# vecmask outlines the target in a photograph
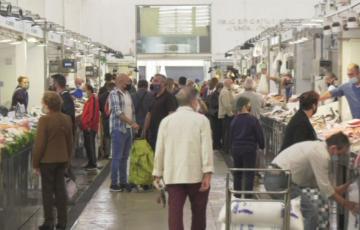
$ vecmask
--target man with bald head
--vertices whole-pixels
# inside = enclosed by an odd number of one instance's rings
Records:
[[[196,94],[191,88],[182,88],[176,96],[180,107],[173,113],[162,120],[160,126],[159,130],[154,163],[153,175],[158,183],[163,178],[166,185],[169,196],[169,215],[168,230],[180,230],[184,229],[183,218],[183,209],[185,202],[188,196],[191,204],[192,216],[191,230],[206,230],[206,210],[210,188],[212,174],[214,170],[211,132],[210,123],[206,117],[196,112],[196,108],[199,106]]]
[[[360,73],[359,66],[356,64],[350,64],[347,71],[349,79],[349,82],[345,83],[341,85],[337,88],[330,91],[325,92],[321,97],[320,100],[322,101],[326,100],[330,98],[333,98],[345,96],[348,102],[352,115],[353,119],[360,119]]]
[[[228,79],[230,78],[224,80],[224,86],[220,93],[219,98],[219,109],[218,116],[222,121],[222,132],[223,148],[226,153],[230,152],[229,151],[229,133],[230,125],[234,115],[233,111],[234,109],[234,100],[233,95],[231,91],[233,83],[232,79]]]
[[[155,95],[155,99],[154,103],[150,107],[149,111],[146,116],[144,128],[143,136],[146,137],[153,150],[155,149],[158,131],[161,120],[171,113],[175,111],[177,107],[177,103],[175,97],[170,93],[166,89],[166,77],[161,74],[155,74],[152,84],[152,91]]]
[[[111,182],[110,191],[132,191],[127,181],[127,163],[132,144],[133,130],[139,129],[139,127],[135,120],[135,110],[129,91],[131,87],[131,80],[127,74],[121,74],[116,77],[115,83],[117,87],[109,93],[109,102],[111,114],[110,115],[110,129],[112,141],[112,147],[113,153],[111,171]]]

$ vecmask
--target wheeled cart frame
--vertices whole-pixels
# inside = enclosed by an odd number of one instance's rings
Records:
[[[291,196],[290,192],[291,186],[291,174],[289,170],[275,169],[250,169],[246,168],[242,169],[238,168],[230,168],[226,176],[226,210],[225,229],[230,230],[231,224],[232,223],[231,218],[231,210],[232,194],[237,194],[239,195],[244,194],[273,195],[283,195],[285,199],[281,200],[264,199],[256,200],[252,200],[252,202],[258,202],[262,201],[271,202],[284,202],[284,208],[285,214],[284,212],[283,226],[285,226],[282,230],[290,230],[290,222],[291,200]],[[234,172],[272,172],[285,173],[288,179],[287,184],[288,185],[286,189],[282,191],[240,191],[234,190],[230,184],[230,173]]]

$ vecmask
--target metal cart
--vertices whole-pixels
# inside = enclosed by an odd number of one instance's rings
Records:
[[[271,118],[265,116],[261,116],[260,121],[263,128],[265,139],[265,147],[266,155],[268,156],[267,158],[275,157],[280,151],[282,146],[282,142],[284,137],[286,125],[283,123],[275,120]]]
[[[284,202],[284,213],[283,226],[285,226],[284,230],[290,230],[290,222],[291,200],[291,192],[290,194],[291,186],[291,174],[289,170],[275,169],[250,169],[246,168],[242,169],[236,168],[230,168],[226,176],[226,209],[225,230],[229,230],[232,222],[231,217],[231,210],[232,194],[244,195],[249,194],[256,195],[254,194],[261,195],[283,195],[285,199],[281,200],[266,199],[254,200],[256,199],[250,201],[255,202],[264,202],[262,201],[271,202]],[[281,172],[287,174],[288,181],[287,183],[288,185],[286,189],[282,191],[238,191],[233,189],[230,185],[230,174],[233,172],[264,172],[262,173],[271,172]]]

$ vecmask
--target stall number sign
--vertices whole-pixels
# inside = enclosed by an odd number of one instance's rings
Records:
[[[231,19],[219,19],[217,24],[225,26],[227,31],[262,31],[279,23],[278,19],[257,18],[235,18]]]
[[[15,27],[15,22],[10,20],[6,20],[5,23],[6,25],[11,27]]]

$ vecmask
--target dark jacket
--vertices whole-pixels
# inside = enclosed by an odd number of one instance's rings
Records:
[[[307,141],[317,140],[317,136],[315,131],[309,119],[303,110],[300,110],[296,112],[296,113],[291,119],[287,126],[285,131],[285,135],[282,146],[281,151],[295,144],[300,142]]]
[[[34,146],[33,153],[33,168],[39,168],[40,163],[62,163],[69,162],[71,158],[73,143],[72,124],[70,118],[62,113],[58,112],[54,112],[41,117],[38,122],[37,133]]]
[[[74,102],[69,92],[65,90],[66,91],[61,92],[60,95],[63,101],[63,103],[62,107],[61,112],[69,116],[70,117],[74,127],[75,123],[75,107]]]
[[[15,110],[18,103],[24,105],[26,111],[27,111],[28,103],[28,94],[27,90],[22,88],[19,86],[18,85],[14,92],[12,97],[11,110]]]
[[[155,99],[153,95],[145,89],[138,89],[138,91],[132,97],[134,105],[136,118],[137,123],[143,128],[145,120],[146,115],[149,111]]]
[[[264,135],[262,129],[259,122],[257,118],[251,115],[246,113],[247,114],[240,114],[234,117],[231,123],[230,130],[230,141],[231,145],[232,153],[245,152],[253,152],[257,150],[257,147],[264,150],[265,144]]]
[[[208,107],[208,114],[214,117],[218,117],[219,107],[219,93],[217,90],[207,96],[205,101]]]

